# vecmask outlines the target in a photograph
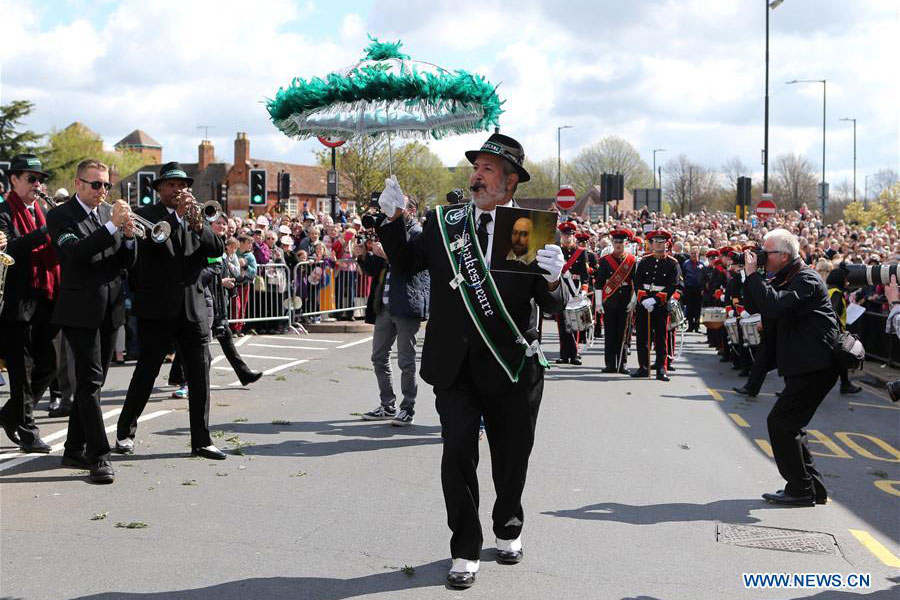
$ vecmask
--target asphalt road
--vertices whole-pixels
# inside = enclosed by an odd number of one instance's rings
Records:
[[[236,378],[221,358],[214,363],[211,421],[216,443],[231,454],[225,462],[189,458],[186,401],[170,399],[164,375],[139,427],[135,456],[115,456],[116,482],[106,487],[89,484],[83,472],[59,466],[65,420],[44,418],[46,401],[39,408],[41,434],[59,449],[49,456],[23,456],[4,437],[0,462],[0,597],[36,600],[67,598],[188,600],[393,598],[598,599],[896,598],[900,589],[900,409],[875,389],[843,398],[834,389],[809,427],[817,464],[826,477],[833,500],[815,508],[780,508],[764,503],[759,495],[783,484],[767,452],[765,418],[780,385],[773,373],[758,399],[746,399],[728,391],[739,380],[692,334],[670,383],[602,374],[602,340],[585,352],[585,365],[554,367],[548,374],[525,496],[525,561],[512,567],[496,564],[491,551],[490,510],[493,500],[487,443],[482,441],[482,520],[487,534],[476,586],[463,592],[445,588],[449,539],[439,481],[440,431],[430,388],[421,383],[415,425],[407,429],[361,421],[358,415],[378,405],[366,333],[242,337],[240,349],[254,368],[267,369],[267,376],[249,389],[234,385]],[[744,573],[814,573],[870,576],[870,588],[745,589]],[[103,396],[108,425],[113,428],[132,369],[114,366]],[[555,327],[545,322],[548,355],[555,359]]]

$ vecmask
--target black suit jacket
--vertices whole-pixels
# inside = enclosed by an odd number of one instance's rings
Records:
[[[103,202],[97,208],[100,226],[94,224],[77,199],[74,197],[47,214],[47,226],[60,260],[61,280],[53,315],[53,323],[63,326],[98,329],[107,313],[111,312],[112,326],[117,329],[125,321],[122,270],[130,268],[135,264],[137,250],[135,242],[128,248],[121,230],[111,235],[104,224],[111,219],[112,208]]]
[[[201,273],[208,264],[207,258],[221,257],[224,253],[224,243],[206,224],[199,234],[185,224],[182,229],[174,213],[170,213],[162,203],[136,210],[139,215],[154,223],[164,221],[169,223],[172,233],[167,241],[159,244],[149,239],[139,241],[139,259],[133,272],[134,294],[133,312],[138,318],[164,320],[174,319],[183,313],[188,321],[206,323],[209,316],[202,285],[199,279]]]
[[[31,251],[49,240],[46,229],[42,227],[23,235],[15,227],[10,207],[7,202],[0,202],[0,230],[7,235],[8,244],[4,252],[14,258],[15,264],[7,271],[0,321],[30,321],[36,307],[39,296],[35,295],[32,285]]]
[[[421,234],[409,242],[403,219],[386,222],[379,228],[379,237],[393,269],[398,269],[410,276],[425,269],[429,271],[431,279],[430,302],[430,316],[427,324],[420,371],[423,379],[438,389],[446,389],[452,386],[466,360],[472,375],[472,379],[481,394],[502,394],[510,390],[512,384],[476,330],[464,305],[459,291],[450,288],[449,283],[454,277],[442,241],[434,211],[429,211]],[[510,315],[522,333],[535,328],[538,314],[531,301],[536,301],[544,312],[557,313],[564,309],[568,296],[564,285],[560,285],[552,292],[548,290],[548,282],[540,275],[497,272],[492,274],[501,297]]]

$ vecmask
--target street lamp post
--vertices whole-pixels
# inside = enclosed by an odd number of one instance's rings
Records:
[[[864,181],[864,210],[867,210],[868,194],[868,181],[869,175],[866,175]]]
[[[570,125],[558,126],[558,184],[557,188],[561,190],[561,130],[573,127]]]
[[[765,97],[764,120],[764,138],[763,161],[764,172],[763,189],[763,193],[768,193],[769,135],[769,11],[778,7],[784,0],[765,0],[766,4],[766,21],[765,56]]]
[[[853,200],[855,203],[857,199],[856,194],[857,187],[856,186],[856,120],[855,118],[841,118],[840,121],[852,121],[853,125],[853,193]]]
[[[821,181],[822,187],[821,192],[822,214],[823,224],[826,220],[825,209],[826,198],[825,161],[826,137],[826,102],[827,92],[825,79],[819,80],[811,80],[806,79],[802,80],[794,80],[786,82],[787,84],[806,83],[823,83],[823,112],[822,127],[823,131],[822,144],[822,177]]]
[[[657,173],[656,164],[656,152],[663,152],[667,149],[657,148],[652,150],[653,156],[653,176],[654,178],[653,187],[656,188],[656,177]],[[661,176],[660,179],[661,181]]]

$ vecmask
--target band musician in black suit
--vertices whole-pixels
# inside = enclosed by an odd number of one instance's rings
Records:
[[[138,214],[150,222],[166,222],[172,232],[162,244],[147,238],[139,243],[140,257],[135,268],[133,313],[137,316],[140,354],[117,425],[116,453],[133,454],[138,419],[145,407],[162,363],[173,341],[182,359],[189,390],[190,429],[192,454],[218,460],[225,459],[225,454],[212,444],[208,424],[210,391],[209,386],[209,364],[206,347],[210,337],[207,306],[200,277],[209,259],[223,256],[224,245],[201,216],[194,224],[185,219],[188,207],[196,202],[188,188],[194,182],[176,161],[162,166],[160,176],[153,182],[161,203],[139,209]]]
[[[90,469],[90,479],[97,483],[111,483],[114,479],[114,472],[109,462],[110,448],[101,411],[100,391],[104,383],[114,348],[117,329],[124,323],[125,315],[121,271],[133,266],[136,258],[134,227],[127,202],[119,200],[112,206],[104,201],[110,188],[108,167],[98,160],[86,159],[77,166],[75,183],[76,195],[47,214],[48,229],[60,260],[61,272],[60,288],[53,315],[53,322],[60,326],[72,350],[75,366],[75,389],[62,462],[66,466]]]
[[[524,517],[521,501],[543,387],[545,360],[536,342],[537,303],[545,312],[556,313],[564,308],[568,295],[558,281],[564,262],[560,247],[550,244],[538,250],[536,261],[547,275],[490,272],[486,257],[490,257],[497,206],[513,206],[512,198],[518,183],[530,178],[523,166],[524,152],[517,140],[496,133],[478,150],[465,153],[475,169],[469,179],[473,202],[439,207],[428,214],[422,233],[410,242],[401,215],[406,202],[397,182],[389,179],[378,201],[389,219],[378,230],[391,267],[409,275],[427,269],[432,281],[430,299],[431,308],[421,360],[421,377],[434,386],[443,439],[441,477],[450,530],[452,564],[447,580],[450,586],[463,588],[473,585],[483,539],[478,510],[479,492],[477,477],[479,422],[483,415],[492,458],[492,474],[497,496],[492,513],[498,563],[518,563],[523,555],[521,534]]]

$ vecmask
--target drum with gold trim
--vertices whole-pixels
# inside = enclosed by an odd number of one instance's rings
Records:
[[[744,345],[751,347],[757,347],[761,342],[761,334],[762,328],[761,315],[757,314],[746,314],[740,318],[740,326],[744,341]]]
[[[572,332],[592,329],[594,324],[590,300],[582,296],[578,296],[571,299],[568,303],[564,311],[564,319],[567,329]]]
[[[701,321],[708,330],[716,330],[722,327],[726,318],[726,310],[722,307],[703,307],[701,313]]]

